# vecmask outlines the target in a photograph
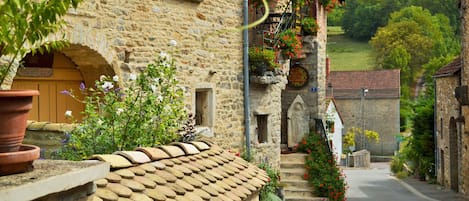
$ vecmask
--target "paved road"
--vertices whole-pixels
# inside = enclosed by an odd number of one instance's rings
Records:
[[[349,186],[347,194],[348,201],[428,201],[428,200],[416,195],[408,190],[401,184],[390,176],[391,174],[388,163],[373,163],[371,169],[345,169],[344,172],[347,178],[346,180]]]

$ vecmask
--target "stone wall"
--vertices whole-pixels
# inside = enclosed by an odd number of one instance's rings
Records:
[[[454,147],[451,146],[450,141],[452,140],[461,141],[456,137],[450,136],[451,131],[450,127],[451,121],[455,121],[459,115],[459,105],[453,94],[454,89],[458,86],[459,76],[453,76],[449,77],[436,78],[436,120],[435,118],[437,148],[436,152],[438,161],[437,162],[438,166],[437,175],[438,182],[445,187],[451,188],[451,170],[454,174],[458,174],[459,171],[457,158],[452,162],[450,155],[454,155],[459,156],[458,150],[460,150],[458,146]],[[455,129],[453,132],[457,132]]]
[[[393,99],[365,99],[364,102],[365,107],[364,108],[365,130],[372,130],[378,132],[380,136],[380,143],[368,142],[368,149],[371,153],[371,155],[386,156],[392,156],[397,149],[397,145],[396,136],[399,132],[399,101],[398,97]],[[338,110],[345,123],[344,128],[344,134],[352,127],[361,128],[363,124],[361,106],[361,99],[335,99]]]
[[[200,3],[184,0],[152,1],[148,0],[140,1],[135,0],[123,1],[115,1],[103,0],[101,1],[84,1],[77,10],[73,10],[65,17],[70,26],[64,31],[69,41],[73,44],[75,49],[65,49],[66,54],[76,63],[80,69],[88,69],[89,72],[83,72],[85,79],[87,75],[95,77],[104,72],[96,71],[100,65],[109,65],[116,75],[126,78],[130,73],[139,72],[161,52],[169,52],[175,59],[180,83],[185,89],[187,110],[194,112],[195,93],[197,88],[210,89],[213,93],[213,104],[209,107],[214,107],[213,120],[211,129],[215,142],[225,148],[240,148],[244,137],[243,112],[242,37],[241,30],[234,29],[242,24],[242,0],[227,1],[223,0],[205,0]],[[171,39],[178,43],[175,47],[167,45]],[[93,63],[99,59],[106,61],[99,64]],[[82,49],[90,49],[80,54]],[[93,66],[93,68],[84,68],[84,66]]]
[[[461,85],[469,85],[469,8],[469,0],[462,0],[460,5],[461,11],[461,26],[462,44],[462,62],[463,67],[462,72]],[[467,148],[469,141],[469,126],[464,122],[460,125],[462,128],[462,140],[461,159],[460,157],[461,165],[461,179],[460,192],[467,194],[469,193],[469,154]],[[465,119],[469,119],[469,106],[462,106],[462,115]]]

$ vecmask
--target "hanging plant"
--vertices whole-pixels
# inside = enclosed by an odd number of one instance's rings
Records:
[[[277,48],[280,49],[282,55],[288,58],[292,58],[297,57],[301,54],[302,45],[302,41],[300,36],[297,35],[293,29],[287,29],[279,34],[279,36]]]
[[[319,28],[319,26],[316,20],[317,19],[315,19],[311,17],[306,17],[301,20],[301,25],[303,33],[303,35],[316,35],[317,32]]]

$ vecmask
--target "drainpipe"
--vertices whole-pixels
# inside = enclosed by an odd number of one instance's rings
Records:
[[[243,74],[244,80],[244,107],[245,127],[246,149],[247,158],[251,158],[251,153],[250,130],[250,112],[249,85],[249,81],[248,50],[249,46],[248,35],[248,29],[246,28],[244,29],[243,30],[243,62],[244,76]],[[243,0],[243,24],[244,26],[248,26],[249,22],[248,15],[248,0]]]

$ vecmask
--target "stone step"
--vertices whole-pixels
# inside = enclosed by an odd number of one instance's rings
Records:
[[[292,180],[284,179],[282,178],[281,182],[283,186],[285,186],[287,188],[293,187],[300,188],[312,188],[308,182],[307,180]]]
[[[292,197],[306,197],[310,198],[311,197],[315,197],[314,192],[312,188],[303,188],[291,187],[287,187],[283,189],[284,191],[285,196]]]
[[[328,198],[314,197],[292,197],[294,196],[289,197],[285,196],[285,201],[328,201]]]
[[[281,162],[295,162],[293,161],[303,162],[304,164],[305,158],[307,155],[303,153],[291,153],[289,154],[281,154]]]
[[[298,168],[296,169],[281,169],[280,171],[280,175],[283,181],[284,180],[303,180],[303,177],[307,170]]]
[[[283,169],[301,168],[303,168],[305,167],[304,160],[303,162],[299,161],[291,161],[293,162],[287,161],[289,162],[285,161],[282,161],[280,164],[280,168]]]

